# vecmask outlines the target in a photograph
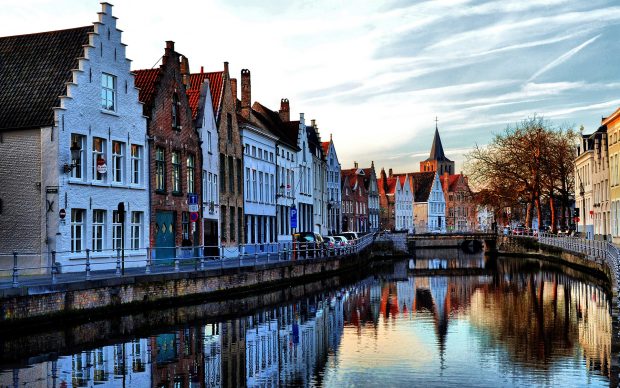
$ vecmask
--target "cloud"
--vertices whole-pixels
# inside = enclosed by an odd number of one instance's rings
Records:
[[[528,79],[528,83],[546,72],[558,66],[567,61],[583,49],[592,43],[599,38],[602,34],[599,34],[565,53],[553,61],[549,63],[539,70]]]

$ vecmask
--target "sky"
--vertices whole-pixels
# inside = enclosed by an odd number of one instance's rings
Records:
[[[620,35],[620,3],[612,0],[477,1],[473,0],[385,1],[336,0],[199,0],[118,0],[111,1],[134,69],[152,68],[163,54],[166,39],[175,41],[176,50],[189,58],[191,72],[223,70],[223,61],[229,61],[231,77],[239,78],[241,69],[251,70],[252,98],[277,111],[281,98],[289,98],[293,119],[303,112],[307,120],[316,119],[323,142],[332,136],[343,168],[351,168],[355,160],[362,166],[386,167],[402,172],[419,170],[419,161],[428,158],[437,119],[446,156],[456,161],[457,172],[463,169],[464,154],[477,144],[484,145],[505,128],[533,115],[543,116],[556,126],[584,126],[587,133],[597,129],[602,119],[620,106],[620,51],[615,43]],[[83,26],[95,21],[100,7],[98,0],[2,0],[0,36],[12,35]]]

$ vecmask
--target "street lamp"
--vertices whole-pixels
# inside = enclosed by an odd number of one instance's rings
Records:
[[[71,154],[71,164],[69,164],[65,163],[63,168],[65,173],[70,173],[73,169],[77,167],[81,154],[81,146],[75,140],[70,148]]]

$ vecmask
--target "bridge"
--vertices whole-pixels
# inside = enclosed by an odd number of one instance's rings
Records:
[[[493,233],[473,232],[463,232],[443,234],[430,233],[410,235],[403,233],[396,232],[394,233],[381,233],[377,236],[376,243],[391,243],[392,254],[412,255],[417,249],[456,248],[461,248],[465,252],[472,253],[476,253],[484,250],[485,253],[492,253],[496,252],[496,247],[497,235]]]

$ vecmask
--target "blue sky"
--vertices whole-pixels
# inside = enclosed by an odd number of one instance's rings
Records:
[[[432,142],[435,115],[439,117],[439,128],[447,155],[456,160],[460,170],[464,152],[491,139],[492,134],[528,116],[540,114],[556,125],[584,125],[587,132],[597,128],[602,118],[620,106],[620,51],[615,43],[620,35],[620,4],[612,1],[593,0],[493,1],[443,0],[419,1],[357,1],[353,0],[273,1],[209,0],[202,1],[120,0],[111,1],[135,68],[151,68],[162,54],[165,40],[175,40],[177,50],[189,57],[191,70],[221,70],[223,61],[229,61],[233,78],[245,67],[252,71],[252,99],[276,109],[282,97],[289,98],[294,117],[303,111],[308,119],[316,118],[324,141],[332,133],[343,168],[352,166],[353,161],[404,171],[418,170],[418,162],[426,158]],[[0,28],[1,36],[86,25],[95,20],[99,2],[79,0],[3,0]]]

